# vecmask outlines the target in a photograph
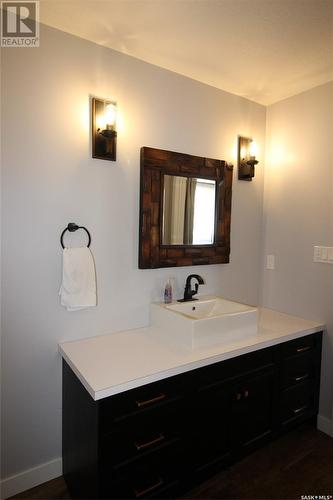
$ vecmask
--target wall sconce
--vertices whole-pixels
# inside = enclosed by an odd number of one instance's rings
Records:
[[[116,161],[116,143],[117,139],[116,122],[116,116],[117,112],[116,103],[110,101],[97,98],[92,98],[92,157],[105,160]]]
[[[255,155],[256,153],[256,147],[255,143],[252,139],[246,138],[239,136],[238,139],[238,180],[244,180],[251,181],[255,174],[255,165],[259,163],[256,159]]]

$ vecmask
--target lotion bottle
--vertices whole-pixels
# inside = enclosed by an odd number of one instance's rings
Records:
[[[165,286],[164,295],[164,303],[166,304],[170,304],[172,301],[172,288],[171,281],[169,278]]]

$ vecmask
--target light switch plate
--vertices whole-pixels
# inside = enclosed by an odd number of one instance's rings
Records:
[[[268,254],[266,260],[266,269],[273,270],[275,269],[275,255],[271,254]]]
[[[333,247],[329,247],[328,250],[327,254],[327,258],[329,262],[329,263],[333,263]]]
[[[314,250],[313,261],[316,262],[321,262],[321,247],[317,246],[314,246]]]

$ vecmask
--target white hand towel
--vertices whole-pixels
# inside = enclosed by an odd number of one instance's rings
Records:
[[[59,294],[61,298],[61,304],[66,307],[68,311],[74,311],[89,307],[93,307],[97,305],[96,283],[96,277],[94,261],[91,251],[88,247],[81,247],[77,248],[64,248],[63,253],[63,273],[62,284],[60,288]]]

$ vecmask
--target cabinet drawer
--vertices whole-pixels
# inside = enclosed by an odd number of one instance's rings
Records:
[[[110,483],[106,480],[102,483],[101,490],[99,497],[105,499],[118,499],[163,498],[168,499],[175,498],[174,494],[179,486],[180,480],[171,480],[167,478],[152,474],[151,477],[142,479],[124,480]]]
[[[266,348],[232,359],[221,362],[201,369],[197,371],[199,391],[224,382],[225,381],[240,377],[254,371],[260,370],[274,366],[275,360],[275,351],[271,348]]]
[[[164,408],[164,411],[167,411],[167,407],[180,401],[182,392],[181,384],[176,381],[177,377],[173,377],[165,380],[137,388],[115,396],[112,396],[102,401],[100,407],[100,414],[103,427],[108,428],[111,424],[133,415],[148,413],[154,409]]]
[[[177,484],[182,476],[184,468],[183,465],[184,461],[182,455],[182,446],[179,444],[165,447],[159,451],[136,460],[129,464],[115,468],[105,466],[102,470],[102,482],[104,495],[110,498],[138,498],[163,497],[166,491],[170,492],[170,488]]]
[[[123,436],[112,436],[103,444],[102,455],[102,461],[103,465],[107,464],[111,465],[116,469],[130,462],[139,458],[144,457],[157,451],[159,451],[165,447],[171,446],[177,443],[180,439],[179,437],[165,431],[163,432],[147,432],[141,437],[127,439]]]
[[[310,335],[291,341],[282,344],[281,354],[282,352],[282,358],[287,358],[289,357],[306,353],[314,353],[316,345],[316,335]]]
[[[149,413],[149,415],[145,414],[128,418],[125,424],[113,426],[112,432],[101,434],[100,444],[103,463],[114,464],[118,464],[144,456],[180,440],[182,433],[181,415],[183,414],[181,406],[173,406],[171,410],[170,407],[167,412],[160,408]]]
[[[117,433],[122,431],[122,428],[131,429],[135,429],[138,431],[142,428],[149,428],[158,430],[162,427],[173,425],[174,421],[178,426],[182,421],[184,406],[184,398],[180,396],[168,397],[164,391],[165,398],[157,400],[159,396],[154,400],[145,407],[139,408],[125,414],[116,416],[113,410],[112,401],[108,406],[101,409],[100,418],[101,423],[100,430],[100,435],[108,434],[112,431]]]
[[[286,390],[282,393],[281,408],[281,420],[283,424],[285,424],[292,420],[295,420],[309,414],[313,413],[316,409],[316,403],[314,389],[314,385],[312,381],[307,381],[299,385]]]
[[[305,381],[312,381],[315,376],[315,359],[312,352],[303,352],[305,353],[292,358],[289,358],[283,361],[281,376],[281,384],[283,389],[299,384]]]

